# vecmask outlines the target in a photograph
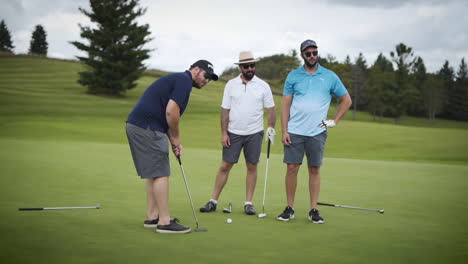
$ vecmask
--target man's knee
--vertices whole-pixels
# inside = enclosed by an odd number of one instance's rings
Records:
[[[298,171],[300,167],[300,164],[287,164],[287,176],[291,177],[293,176],[297,176]]]
[[[227,162],[223,161],[221,164],[220,168],[220,172],[225,173],[229,173],[229,171],[230,171],[234,164],[232,163]]]

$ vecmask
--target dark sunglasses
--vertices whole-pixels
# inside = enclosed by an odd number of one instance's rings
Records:
[[[257,66],[254,64],[245,64],[241,65],[244,69],[254,68]]]
[[[306,52],[303,54],[307,57],[310,57],[311,55],[316,56],[318,55],[318,51],[313,51],[311,52]]]
[[[206,72],[205,71],[204,78],[210,80],[211,80],[211,76],[212,78],[211,74],[210,74]]]

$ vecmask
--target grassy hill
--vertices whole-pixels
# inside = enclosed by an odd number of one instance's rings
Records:
[[[67,61],[46,59],[38,57],[20,56],[14,57],[0,57],[0,120],[3,128],[0,132],[0,137],[57,140],[72,140],[118,143],[125,143],[126,139],[123,130],[126,117],[141,94],[150,83],[154,81],[154,77],[147,75],[140,79],[138,88],[128,91],[126,98],[115,98],[99,97],[86,94],[86,89],[77,83],[78,71],[82,70],[83,65]],[[427,129],[427,120],[408,117],[404,118],[401,125],[395,126],[392,119],[386,119],[382,122],[371,122],[372,118],[369,114],[360,112],[357,115],[359,121],[347,121],[353,116],[349,112],[337,129],[331,129],[326,156],[344,158],[411,161],[424,161],[450,163],[468,163],[468,123],[441,120],[437,122],[435,128]],[[219,114],[224,82],[212,82],[200,90],[194,88],[188,108],[181,121],[183,145],[189,147],[219,149]],[[278,116],[277,129],[280,133],[280,111],[281,97],[275,96]],[[281,144],[274,144],[273,153],[282,153]],[[158,76],[164,73],[153,71]],[[333,116],[334,108],[329,112]]]
[[[465,227],[468,220],[467,190],[468,160],[467,123],[438,121],[435,128],[429,128],[423,119],[403,118],[403,125],[394,125],[390,118],[376,124],[367,113],[358,113],[358,121],[345,120],[330,132],[322,173],[321,201],[371,208],[385,209],[385,214],[328,207],[319,208],[326,221],[324,225],[311,224],[306,218],[309,207],[307,170],[301,167],[295,205],[296,219],[285,224],[274,219],[285,207],[284,180],[285,167],[282,161],[282,146],[276,142],[270,160],[266,205],[267,217],[261,219],[243,214],[242,207],[245,195],[245,166],[242,161],[232,170],[229,181],[220,199],[219,210],[232,201],[233,213],[228,216],[220,212],[199,215],[200,226],[208,228],[208,232],[177,236],[165,236],[141,227],[145,212],[144,182],[136,177],[125,135],[124,126],[127,115],[143,91],[156,78],[148,75],[141,78],[137,88],[128,92],[125,98],[111,98],[88,95],[76,81],[82,64],[72,62],[24,56],[0,57],[0,226],[0,262],[8,263],[138,263],[159,261],[169,263],[273,263],[313,261],[319,263],[465,263],[468,258],[468,235]],[[212,82],[201,90],[195,89],[181,123],[184,149],[183,160],[196,209],[210,198],[220,158],[219,135],[219,114],[224,82]],[[191,210],[176,161],[171,157],[172,168],[170,198],[171,215],[180,218],[183,224],[194,227]],[[20,207],[87,206],[100,203],[104,209],[92,210],[19,212]],[[265,145],[260,164],[256,194],[253,203],[261,210],[265,165]],[[275,97],[278,114],[281,97]],[[228,217],[234,219],[232,224],[225,223]]]

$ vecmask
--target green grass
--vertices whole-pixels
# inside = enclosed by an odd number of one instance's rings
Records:
[[[306,169],[301,168],[296,199],[296,221],[282,224],[274,219],[285,206],[284,181],[285,166],[282,162],[282,147],[276,143],[271,157],[267,201],[267,218],[260,219],[242,214],[245,184],[245,165],[236,165],[220,200],[220,209],[233,201],[232,225],[226,223],[227,216],[218,211],[210,214],[199,214],[200,226],[208,228],[209,232],[175,236],[158,234],[141,226],[145,211],[144,182],[137,178],[126,141],[124,127],[126,117],[141,93],[155,79],[150,76],[142,77],[137,88],[129,92],[125,98],[108,98],[88,95],[76,82],[79,63],[22,56],[18,57],[0,57],[0,206],[2,210],[0,217],[0,259],[3,263],[139,263],[155,261],[169,263],[270,263],[294,262],[341,263],[465,263],[468,258],[467,214],[468,136],[467,123],[439,120],[434,128],[428,128],[424,120],[404,118],[403,125],[395,125],[389,120],[382,123],[368,122],[372,117],[358,112],[359,122],[346,120],[330,132],[322,173],[321,201],[364,207],[385,209],[385,214],[341,208],[319,207],[327,224],[315,225],[307,221],[308,198]],[[206,202],[212,191],[215,173],[220,162],[219,133],[219,109],[224,84],[213,82],[201,90],[195,89],[181,123],[184,148],[183,162],[197,209]],[[171,214],[180,218],[184,224],[194,226],[190,207],[177,163],[172,159],[172,169],[170,199]],[[19,212],[18,207],[69,206],[90,206],[99,203],[103,206],[101,210]],[[254,203],[261,208],[265,163],[264,153],[259,168],[259,179]],[[275,97],[278,107],[281,98]]]

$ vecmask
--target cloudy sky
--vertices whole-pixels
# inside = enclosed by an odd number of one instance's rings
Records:
[[[148,67],[171,71],[182,71],[199,58],[210,60],[214,64],[216,73],[220,73],[237,61],[239,52],[245,50],[252,50],[256,57],[260,57],[289,52],[293,49],[297,50],[302,41],[309,38],[316,41],[322,56],[330,54],[342,62],[348,54],[353,61],[361,51],[370,66],[374,62],[378,54],[382,53],[389,58],[389,54],[399,42],[413,48],[415,56],[421,56],[429,72],[434,72],[440,69],[446,59],[457,70],[462,58],[468,59],[468,1],[462,0],[294,0],[287,1],[273,0],[202,0],[195,1],[182,0],[140,0],[140,6],[147,8],[147,13],[138,20],[140,24],[146,23],[150,25],[152,41],[146,45],[152,50],[151,58],[145,61]],[[83,54],[68,42],[75,40],[82,41],[78,24],[92,25],[88,18],[79,12],[78,7],[90,10],[88,0],[0,0],[0,19],[4,20],[12,36],[15,53],[27,53],[32,32],[36,25],[40,24],[46,29],[49,46],[48,56],[60,58],[71,58]]]

